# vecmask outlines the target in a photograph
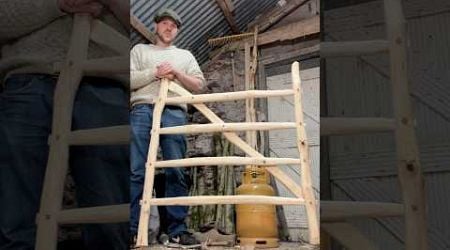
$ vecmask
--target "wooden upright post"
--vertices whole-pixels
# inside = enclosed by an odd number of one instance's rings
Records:
[[[145,178],[143,194],[141,202],[141,207],[136,246],[141,247],[148,246],[148,225],[150,217],[150,201],[152,197],[153,192],[155,169],[155,165],[157,158],[157,153],[159,145],[159,134],[160,130],[161,118],[165,104],[165,101],[167,97],[169,83],[169,79],[162,79],[161,82],[159,96],[154,106],[152,127],[150,143],[147,158]]]
[[[37,226],[36,249],[43,250],[56,249],[57,241],[58,224],[57,217],[60,210],[61,212],[65,179],[69,164],[69,137],[71,130],[73,105],[76,93],[83,74],[82,65],[87,57],[90,32],[90,26],[92,18],[88,15],[78,14],[74,16],[73,27],[68,55],[55,88],[53,106],[53,110],[52,133],[49,138],[50,148],[42,194],[40,208],[37,218]]]
[[[385,0],[384,2],[387,33],[390,48],[389,51],[390,57],[391,79],[393,98],[393,103],[396,128],[395,136],[397,156],[397,163],[399,178],[405,211],[405,248],[409,250],[428,250],[427,235],[426,210],[425,187],[419,157],[419,153],[415,131],[415,121],[413,118],[410,97],[409,84],[407,70],[407,60],[406,48],[407,44],[406,31],[406,21],[403,14],[401,0]]]
[[[304,121],[303,117],[302,98],[300,70],[299,62],[294,62],[292,66],[292,79],[294,95],[295,118],[297,126],[296,132],[297,136],[297,144],[301,161],[300,167],[301,179],[301,184],[307,213],[310,244],[316,245],[320,245],[320,238],[319,217],[317,209],[317,203],[312,185],[311,170],[309,155],[309,145],[307,139]]]

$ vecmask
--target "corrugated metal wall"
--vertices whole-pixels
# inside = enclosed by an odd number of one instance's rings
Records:
[[[153,18],[159,10],[166,8],[170,8],[177,12],[183,21],[183,25],[175,43],[178,47],[190,50],[196,57],[200,64],[204,63],[208,58],[208,53],[212,50],[206,41],[210,38],[223,36],[232,33],[222,11],[215,0],[191,0],[187,1],[179,0],[131,0],[131,13],[133,14],[152,31],[154,31]],[[237,25],[242,32],[246,30],[247,24],[255,19],[256,16],[274,7],[279,0],[232,0],[235,8],[234,14]],[[134,31],[131,33],[131,41],[133,45],[139,43],[148,43]]]
[[[448,216],[450,205],[450,166],[450,102],[448,101],[450,72],[450,2],[446,0],[435,0],[431,1],[409,0],[404,2],[409,41],[408,63],[411,91],[417,125],[417,132],[422,166],[425,172],[425,176],[429,215],[429,236],[431,249],[450,249],[450,220]],[[373,134],[354,136],[338,136],[330,138],[330,155],[332,191],[335,200],[352,200],[402,202],[396,173],[393,134]],[[392,117],[391,90],[387,55],[376,55],[353,58],[330,59],[326,62],[327,96],[329,116],[345,116],[349,117],[370,116]],[[324,18],[325,38],[330,41],[363,40],[385,38],[383,12],[381,0],[373,2],[327,11]],[[365,233],[382,249],[399,249],[403,247],[404,231],[402,219],[380,219],[354,222]]]

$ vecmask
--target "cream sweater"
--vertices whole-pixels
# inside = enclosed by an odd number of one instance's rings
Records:
[[[37,73],[53,73],[53,63],[58,62],[62,62],[66,56],[72,28],[72,16],[64,13],[59,10],[57,6],[57,0],[0,0],[0,42],[1,46],[0,69],[0,82],[3,82],[6,75],[16,72]],[[117,56],[117,53],[91,42],[89,48],[88,58],[97,58],[113,56]],[[100,19],[123,34],[128,36],[125,30],[111,13],[105,11]]]
[[[131,50],[130,59],[130,77],[131,99],[131,104],[134,105],[140,103],[154,103],[155,97],[159,95],[160,79],[155,77],[156,67],[163,62],[169,62],[177,69],[182,71],[187,74],[201,79],[203,84],[206,83],[202,72],[195,58],[188,50],[180,49],[174,46],[163,48],[150,44],[138,44]],[[176,96],[176,94],[169,92],[167,96]],[[186,109],[186,105],[179,105],[182,107]],[[182,86],[183,85],[175,80],[175,81]]]

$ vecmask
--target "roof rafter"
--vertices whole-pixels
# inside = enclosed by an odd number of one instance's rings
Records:
[[[234,8],[234,6],[231,0],[216,0],[216,1],[223,12],[226,19],[233,33],[240,33],[240,31],[237,25],[233,14]]]
[[[130,22],[133,28],[139,32],[139,33],[149,41],[154,44],[155,44],[156,40],[155,34],[148,29],[135,15],[130,15]]]

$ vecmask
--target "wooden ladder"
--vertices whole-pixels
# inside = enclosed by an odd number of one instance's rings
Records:
[[[406,64],[406,21],[403,14],[401,0],[384,0],[384,9],[388,40],[336,42],[325,42],[321,44],[321,57],[339,57],[365,55],[383,52],[389,52],[390,60],[392,90],[394,113],[394,118],[321,118],[321,135],[337,135],[379,132],[394,132],[396,145],[398,176],[403,199],[403,203],[329,201],[321,201],[321,213],[322,229],[334,237],[349,249],[377,249],[370,241],[346,220],[357,218],[377,218],[397,216],[404,216],[405,222],[405,249],[412,250],[428,250],[426,215],[426,204],[424,186],[424,180],[419,159],[419,154],[414,127],[414,120],[410,100]]]
[[[224,93],[193,95],[182,87],[163,78],[158,100],[155,105],[149,150],[146,166],[146,172],[138,231],[137,246],[142,249],[148,247],[148,231],[150,211],[150,206],[198,205],[215,204],[261,204],[284,205],[305,205],[307,213],[309,230],[310,244],[319,245],[319,220],[316,200],[312,189],[311,172],[306,135],[303,119],[301,96],[301,82],[299,70],[299,63],[295,62],[292,66],[292,73],[293,89],[279,90],[252,90]],[[169,198],[152,198],[152,193],[154,181],[155,168],[207,166],[212,165],[253,165],[262,166],[294,194],[294,198],[254,195],[206,196],[179,197]],[[180,134],[211,133],[220,131],[227,139],[245,152],[250,157],[202,157],[163,161],[157,161],[157,152],[160,134]],[[208,102],[215,102],[241,100],[245,100],[253,98],[282,97],[280,96],[293,96],[295,105],[295,114],[296,122],[260,122],[226,123],[222,120],[203,103]],[[279,129],[296,129],[297,141],[300,159],[292,158],[269,158],[265,157],[244,141],[235,133],[239,131],[276,130]],[[160,128],[160,122],[163,109],[165,104],[190,104],[202,113],[212,123],[178,126],[174,127]],[[295,182],[276,165],[298,165],[301,172],[301,185]],[[168,98],[166,93],[170,90],[180,96]]]
[[[64,185],[69,163],[69,146],[74,145],[96,145],[129,144],[129,126],[119,126],[71,131],[73,104],[77,90],[83,75],[102,75],[116,73],[129,73],[129,39],[105,24],[97,20],[93,20],[89,15],[77,14],[74,18],[71,40],[66,60],[62,65],[56,64],[55,71],[60,73],[54,95],[53,112],[52,133],[49,137],[49,144],[50,148],[40,205],[40,209],[36,219],[37,227],[36,250],[57,250],[57,239],[58,225],[65,224],[100,223],[110,223],[125,222],[129,220],[129,204],[123,204],[97,207],[62,210],[62,205]],[[91,40],[124,56],[87,60],[89,40]]]

